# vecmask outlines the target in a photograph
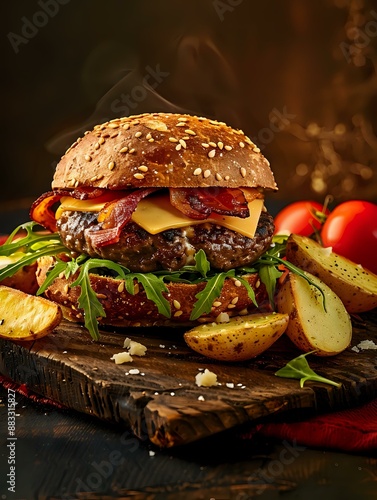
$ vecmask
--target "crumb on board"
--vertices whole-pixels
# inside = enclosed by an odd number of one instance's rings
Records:
[[[212,386],[217,385],[217,375],[213,372],[205,368],[204,372],[200,372],[195,376],[196,385],[200,387],[200,386],[204,386],[208,387]]]

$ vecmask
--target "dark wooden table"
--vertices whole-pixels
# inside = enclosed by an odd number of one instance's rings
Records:
[[[231,433],[207,439],[181,448],[158,449],[149,442],[137,439],[122,427],[106,423],[86,415],[34,403],[20,395],[16,395],[17,411],[15,437],[17,437],[15,452],[16,470],[16,493],[7,492],[6,477],[9,466],[6,462],[8,457],[6,419],[7,392],[3,387],[0,391],[1,402],[0,411],[1,460],[0,467],[0,493],[2,499],[72,499],[123,498],[157,500],[162,499],[175,500],[186,499],[247,500],[253,498],[295,500],[332,500],[375,500],[377,493],[377,459],[371,456],[312,449],[289,442],[280,442],[258,438],[248,441],[243,440]]]

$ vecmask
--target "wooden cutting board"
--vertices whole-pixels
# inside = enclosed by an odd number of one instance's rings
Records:
[[[300,389],[299,381],[277,377],[273,374],[299,353],[287,338],[282,338],[268,351],[256,359],[241,363],[216,363],[196,354],[186,347],[180,330],[166,328],[144,329],[136,328],[102,331],[100,342],[93,342],[83,326],[63,321],[53,334],[34,342],[17,343],[1,339],[0,373],[19,383],[26,384],[33,391],[75,410],[118,424],[125,425],[139,438],[148,439],[162,448],[185,444],[249,422],[256,422],[276,416],[311,414],[356,406],[377,397],[377,350],[365,350],[357,353],[349,349],[336,357],[328,358],[308,357],[309,365],[319,374],[342,383],[341,388],[319,383],[307,383]],[[353,346],[366,339],[377,342],[377,309],[373,313],[354,320]],[[148,348],[145,357],[135,357],[132,363],[117,365],[110,358],[116,353],[123,351],[123,341],[125,337],[141,342]],[[195,374],[206,368],[216,373],[219,385],[211,387],[198,387],[195,383]]]

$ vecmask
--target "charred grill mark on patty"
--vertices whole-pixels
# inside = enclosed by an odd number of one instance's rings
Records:
[[[215,269],[226,271],[232,268],[248,265],[255,261],[270,246],[274,230],[273,217],[266,212],[262,212],[258,224],[254,238],[249,238],[231,230],[218,225],[207,223],[189,226],[183,228],[167,230],[154,235],[149,233],[133,222],[129,222],[123,229],[118,243],[94,249],[85,233],[89,230],[100,229],[96,213],[65,211],[57,222],[57,226],[63,242],[70,250],[80,253],[85,253],[90,256],[113,260],[127,267],[133,272],[151,272],[163,269],[171,271],[177,270],[186,265],[193,263],[193,256],[199,249],[203,249],[211,265]]]

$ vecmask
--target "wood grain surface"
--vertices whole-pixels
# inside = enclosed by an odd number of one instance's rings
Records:
[[[69,408],[118,424],[125,425],[137,436],[162,447],[169,447],[186,444],[250,422],[256,422],[279,415],[312,414],[356,406],[377,397],[377,350],[354,351],[350,348],[338,356],[330,358],[317,358],[311,355],[308,359],[311,367],[319,374],[342,383],[340,388],[320,383],[307,383],[301,389],[298,381],[276,377],[274,373],[299,353],[286,337],[282,338],[271,348],[256,359],[241,363],[217,363],[194,353],[184,343],[181,330],[165,328],[155,329],[128,328],[122,331],[113,329],[101,332],[100,342],[93,342],[83,326],[65,321],[50,335],[34,342],[17,343],[1,339],[0,373],[19,383],[26,384],[32,391],[58,402]],[[377,341],[377,311],[354,319],[354,333],[351,347],[366,339]],[[146,357],[133,356],[133,363],[117,365],[110,358],[116,353],[123,351],[123,341],[126,336],[147,346]],[[218,386],[198,387],[195,383],[195,375],[206,367],[217,374]],[[128,373],[136,368],[140,373]]]

